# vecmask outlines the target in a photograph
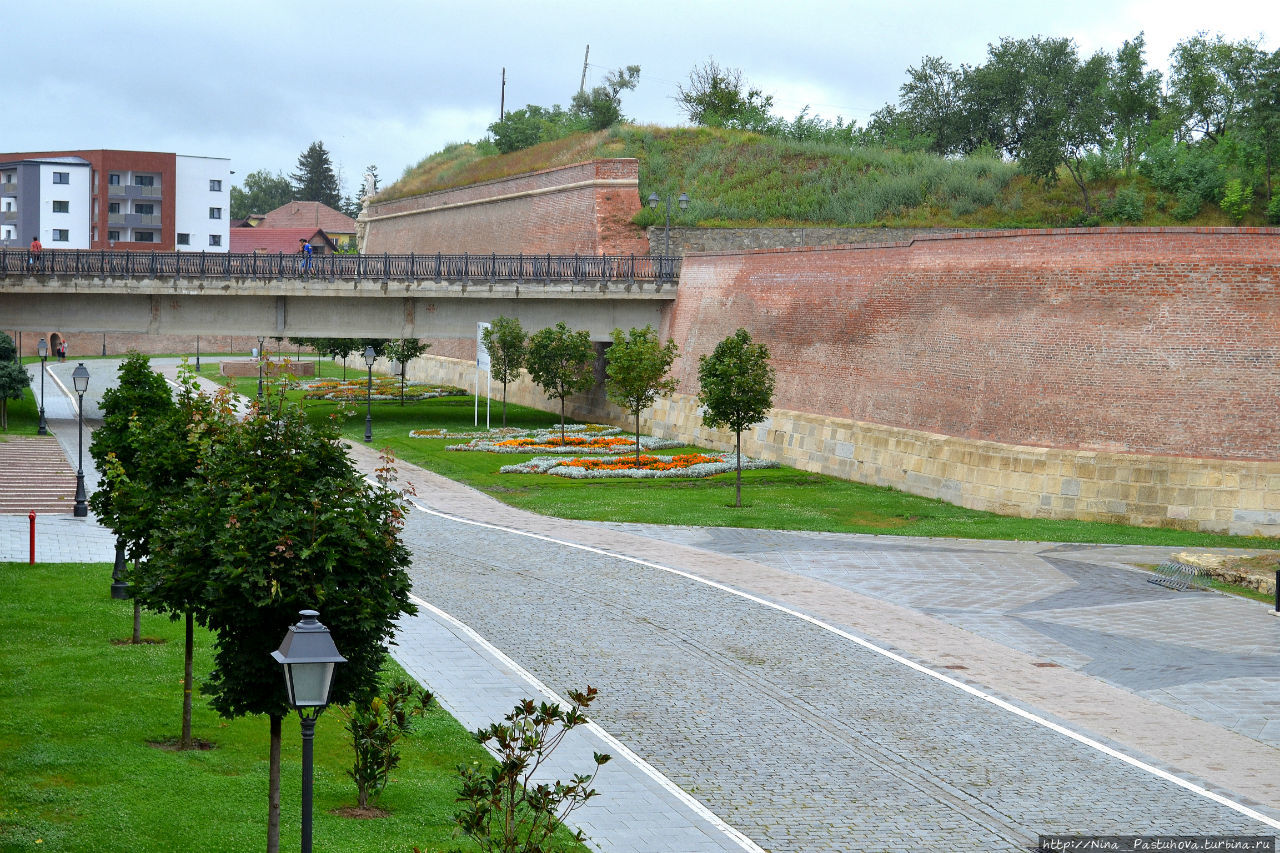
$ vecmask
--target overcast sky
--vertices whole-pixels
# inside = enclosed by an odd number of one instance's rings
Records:
[[[590,45],[587,87],[598,84],[609,70],[634,63],[642,67],[639,87],[623,97],[624,114],[638,122],[677,125],[684,119],[671,98],[692,67],[712,56],[723,66],[740,68],[749,82],[774,96],[775,112],[790,117],[806,105],[822,117],[867,120],[871,113],[896,97],[906,69],[926,55],[940,55],[954,64],[983,62],[987,45],[1004,37],[1069,36],[1086,56],[1099,48],[1113,53],[1126,40],[1145,30],[1148,64],[1164,69],[1174,43],[1203,29],[1233,39],[1263,37],[1266,49],[1275,50],[1280,14],[1274,0],[1220,2],[1157,0],[819,2],[815,0],[645,0],[641,2],[454,2],[287,0],[61,0],[49,6],[15,3],[3,25],[6,92],[0,151],[76,148],[140,149],[230,158],[238,177],[258,169],[291,173],[303,148],[322,139],[352,195],[367,164],[377,164],[384,185],[398,178],[407,167],[452,142],[477,140],[498,116],[502,68],[507,68],[506,106],[566,104],[579,85],[585,47]]]

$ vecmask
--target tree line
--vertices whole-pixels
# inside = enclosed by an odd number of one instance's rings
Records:
[[[232,219],[244,219],[254,214],[265,214],[293,201],[309,201],[320,202],[353,218],[359,214],[367,190],[363,181],[355,197],[341,194],[340,180],[334,169],[331,157],[322,141],[314,141],[299,156],[296,171],[287,176],[278,172],[274,174],[267,170],[260,170],[249,173],[242,180],[242,186],[233,186],[230,191]],[[373,192],[380,188],[376,165],[369,165],[364,172],[372,177]]]

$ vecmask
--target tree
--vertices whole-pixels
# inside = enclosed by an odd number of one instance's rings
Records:
[[[961,151],[965,137],[964,114],[961,98],[962,73],[940,57],[925,56],[919,66],[907,68],[908,80],[900,88],[899,106],[914,135],[931,139],[930,149],[942,155]]]
[[[365,809],[382,794],[400,760],[399,742],[409,734],[412,718],[425,715],[434,695],[414,684],[401,680],[388,689],[385,696],[375,696],[367,703],[356,703],[340,710],[348,731],[352,736],[355,761],[348,775],[357,785],[357,808]]]
[[[30,377],[24,366],[16,362],[17,350],[12,338],[6,333],[0,332],[0,430],[7,430],[8,399],[21,399],[25,390],[30,384]]]
[[[711,57],[706,62],[690,71],[687,84],[677,84],[676,100],[691,122],[697,125],[730,127],[758,131],[763,130],[771,121],[772,95],[765,95],[760,89],[752,87],[743,80],[741,69],[723,68]]]
[[[527,338],[518,319],[498,316],[481,333],[482,341],[489,354],[490,360],[490,375],[502,384],[502,425],[506,428],[507,385],[518,378],[524,366],[526,356]]]
[[[320,140],[311,144],[298,158],[298,171],[290,176],[294,185],[296,200],[319,202],[337,210],[342,203],[338,180],[334,171],[329,154]]]
[[[583,120],[587,130],[595,131],[605,129],[622,120],[620,95],[622,91],[636,89],[641,67],[635,64],[614,70],[607,75],[604,84],[593,88],[588,92],[579,92],[572,97],[570,110],[571,114]]]
[[[776,372],[769,363],[769,352],[766,345],[754,343],[746,330],[741,328],[736,333],[721,341],[711,354],[699,356],[699,402],[704,407],[703,424],[713,428],[725,426],[734,431],[737,463],[735,507],[741,507],[741,434],[743,430],[764,420],[772,403]]]
[[[1144,55],[1145,44],[1144,33],[1140,32],[1133,40],[1126,40],[1114,56],[1113,71],[1107,91],[1107,106],[1113,117],[1115,139],[1120,143],[1126,175],[1130,175],[1138,155],[1139,140],[1149,126],[1160,114],[1161,75],[1159,71],[1147,71]]]
[[[526,367],[534,383],[541,387],[547,396],[560,401],[560,421],[562,444],[565,436],[565,401],[568,396],[590,388],[594,381],[594,349],[588,331],[571,331],[562,321],[554,327],[541,329],[530,337],[526,357]]]
[[[509,112],[500,120],[489,125],[488,130],[492,134],[495,145],[500,153],[509,153],[565,136],[584,125],[557,103],[549,109],[530,103],[523,108]]]
[[[234,186],[230,190],[231,205],[230,216],[234,219],[245,219],[254,214],[265,214],[282,206],[295,199],[295,191],[293,186],[283,174],[278,173],[273,175],[264,169],[247,174],[243,180],[244,189]]]
[[[1257,43],[1252,41],[1228,42],[1219,33],[1210,38],[1203,32],[1177,43],[1171,55],[1170,96],[1172,104],[1182,115],[1184,135],[1193,139],[1202,137],[1216,144],[1234,125],[1239,116],[1247,69],[1258,52]]]
[[[675,380],[668,377],[671,366],[678,353],[678,348],[674,340],[668,340],[665,345],[660,344],[657,334],[650,324],[643,329],[632,328],[625,336],[617,327],[612,332],[613,343],[606,355],[606,389],[608,398],[634,415],[636,446],[636,462],[639,466],[640,452],[640,412],[652,405],[658,394],[674,392],[677,386]]]
[[[215,633],[214,667],[203,688],[213,708],[228,719],[248,714],[266,714],[270,720],[270,773],[268,851],[278,849],[281,724],[288,710],[280,668],[269,656],[302,609],[317,609],[347,662],[336,668],[331,696],[333,704],[368,703],[378,689],[378,675],[399,616],[416,612],[409,600],[411,584],[405,569],[411,558],[399,535],[405,511],[399,494],[388,489],[389,465],[380,470],[379,485],[368,484],[347,457],[336,423],[326,420],[311,424],[300,407],[284,406],[278,410],[255,409],[208,447],[182,495],[168,504],[151,554],[157,573],[200,578],[193,591],[201,602],[195,615]]]
[[[405,382],[408,363],[413,360],[425,354],[432,344],[421,340],[420,339],[402,339],[386,342],[382,348],[384,356],[400,363],[400,400],[402,407],[404,404]]]

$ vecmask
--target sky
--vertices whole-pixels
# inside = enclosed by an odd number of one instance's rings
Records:
[[[499,116],[502,73],[506,70],[505,106],[565,104],[578,89],[588,44],[587,88],[599,84],[610,70],[633,64],[642,67],[638,89],[623,94],[623,114],[638,122],[673,126],[686,123],[673,97],[692,69],[711,58],[774,97],[774,113],[790,118],[808,104],[811,114],[866,123],[872,112],[896,98],[907,68],[932,54],[956,64],[982,64],[988,45],[1006,37],[1071,37],[1084,57],[1145,33],[1148,65],[1165,70],[1174,44],[1202,30],[1232,39],[1261,38],[1264,49],[1276,50],[1280,12],[1273,0],[1236,0],[1216,3],[1155,0],[821,2],[817,0],[647,0],[633,3],[368,0],[252,0],[61,0],[50,6],[8,0],[20,11],[4,16],[5,120],[0,126],[0,151],[117,148],[230,158],[236,184],[252,170],[291,173],[310,142],[323,141],[348,194],[356,194],[367,166],[376,165],[384,187],[422,159],[450,143],[478,140]]]

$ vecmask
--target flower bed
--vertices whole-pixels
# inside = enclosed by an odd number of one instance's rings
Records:
[[[303,384],[305,399],[318,399],[355,402],[364,401],[369,393],[368,379],[343,381],[328,379]],[[464,390],[453,386],[431,385],[420,383],[405,383],[403,400],[412,401],[467,394]],[[383,401],[400,399],[400,384],[398,379],[381,377],[373,381],[371,399]]]
[[[542,473],[574,479],[634,478],[663,478],[678,477],[701,478],[736,470],[734,453],[712,455],[693,453],[670,456],[641,455],[638,468],[635,458],[597,457],[577,457],[569,459],[545,456],[535,458],[526,462],[502,467],[499,473]],[[743,470],[778,467],[778,463],[751,459],[742,457]]]

